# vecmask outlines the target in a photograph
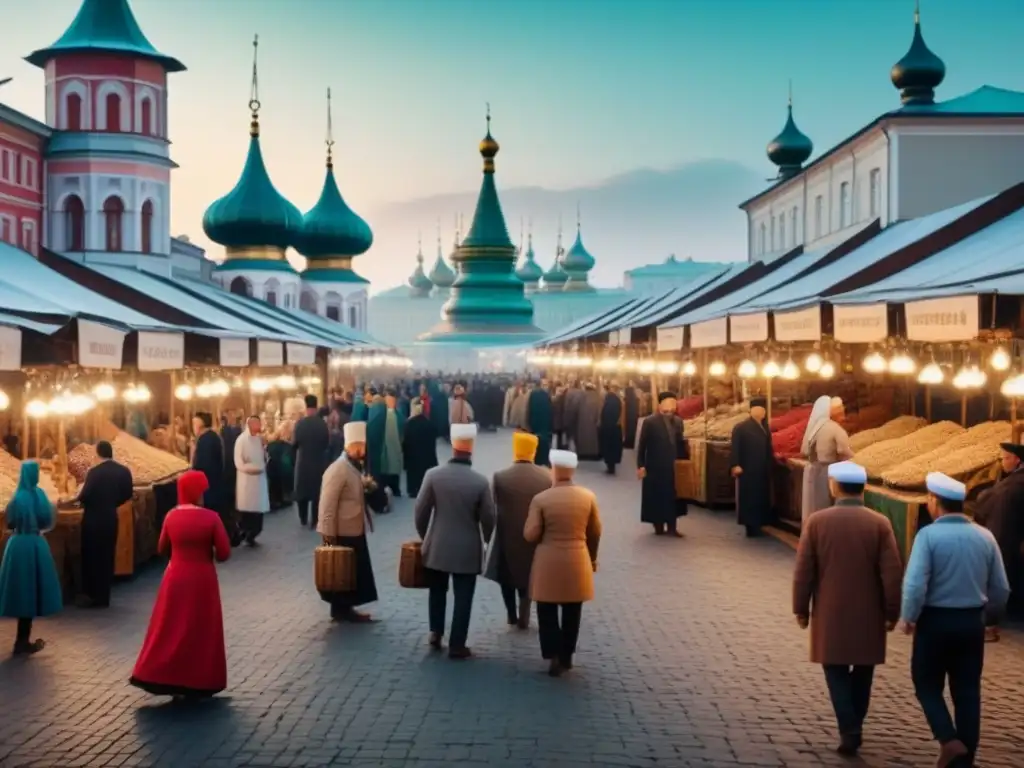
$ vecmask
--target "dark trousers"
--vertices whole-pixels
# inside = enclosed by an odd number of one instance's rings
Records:
[[[318,516],[319,498],[311,499],[299,499],[296,502],[300,523],[304,526],[308,523],[315,528],[318,522]]]
[[[984,658],[985,613],[983,608],[963,609],[932,608],[926,607],[917,622],[913,642],[911,674],[916,694],[934,738],[942,744],[958,739],[966,746],[972,760],[980,739],[981,699],[981,681]],[[955,714],[951,717],[943,697],[947,677]]]
[[[93,604],[100,607],[109,606],[112,582],[114,577],[118,523],[116,514],[99,517],[83,516],[81,532],[82,568],[82,581],[83,591]]]
[[[568,446],[568,442],[566,434],[564,431],[558,431],[554,433],[556,445],[558,450],[565,450]]]
[[[569,603],[561,604],[537,602],[538,627],[542,656],[545,660],[557,659],[565,666],[571,665],[573,656],[576,650],[581,621],[582,603]],[[561,608],[561,621],[558,615]]]
[[[874,666],[822,665],[840,735],[847,737],[859,737],[868,711],[875,668]]]
[[[527,590],[517,590],[514,586],[502,584],[501,589],[502,598],[507,611],[508,623],[515,623],[519,620],[517,599],[522,601],[527,599]]]
[[[429,631],[440,636],[444,636],[449,578],[450,576],[454,597],[454,603],[451,630],[449,637],[449,648],[455,650],[465,648],[466,644],[477,578],[476,574],[450,574],[446,572],[425,569],[429,591]]]
[[[16,646],[24,646],[30,644],[30,639],[33,620],[30,618],[17,618],[16,642]]]
[[[252,545],[263,529],[263,519],[264,515],[261,513],[242,511],[240,514],[239,526],[245,541]]]
[[[400,475],[384,475],[380,477],[381,485],[391,490],[394,498],[398,498],[401,497],[401,480]]]
[[[656,533],[662,534],[666,532],[666,530],[670,533],[675,533],[677,530],[677,519],[673,519],[666,523],[654,523],[654,528]]]

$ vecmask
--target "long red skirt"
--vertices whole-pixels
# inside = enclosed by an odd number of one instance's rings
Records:
[[[222,611],[217,574],[213,562],[174,561],[173,557],[163,577],[143,646],[133,672],[131,683],[153,694],[177,696],[211,696],[224,690],[227,684],[227,670]]]

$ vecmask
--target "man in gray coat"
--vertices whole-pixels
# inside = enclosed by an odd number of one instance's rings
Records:
[[[323,474],[326,469],[330,445],[330,433],[325,420],[318,414],[318,401],[315,395],[305,396],[306,414],[296,425],[294,432],[294,491],[293,496],[296,501],[300,522],[304,526],[308,524],[315,530],[317,526],[320,491]]]
[[[451,424],[453,457],[447,465],[430,469],[426,474],[415,504],[415,525],[423,542],[422,550],[429,591],[429,643],[436,649],[441,649],[444,632],[449,577],[453,587],[454,605],[449,647],[449,658],[464,659],[473,656],[466,643],[477,576],[483,571],[483,545],[490,540],[495,524],[495,510],[489,482],[486,477],[472,469],[471,460],[477,430],[475,424]]]

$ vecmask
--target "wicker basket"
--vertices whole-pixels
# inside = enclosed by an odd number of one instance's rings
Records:
[[[325,593],[345,593],[354,591],[356,587],[356,554],[352,548],[340,546],[323,545],[316,548],[314,552],[314,581],[317,591]]]
[[[421,542],[405,542],[401,547],[399,566],[399,582],[402,587],[414,589],[427,588],[426,575],[423,563],[422,546]]]

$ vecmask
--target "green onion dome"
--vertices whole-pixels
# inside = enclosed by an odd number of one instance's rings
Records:
[[[319,258],[344,257],[357,256],[364,253],[373,245],[373,234],[367,223],[348,206],[341,194],[336,181],[332,164],[329,158],[323,188],[318,202],[303,218],[297,249],[302,255],[313,261]]]
[[[530,284],[537,284],[544,276],[544,271],[537,263],[535,259],[535,253],[532,244],[532,233],[528,239],[528,245],[525,256],[522,262],[516,270],[516,275],[523,283]]]
[[[407,283],[411,289],[411,295],[417,297],[426,297],[431,291],[434,285],[428,276],[424,273],[424,258],[421,246],[416,258],[417,265],[413,272],[408,279]]]
[[[437,256],[434,264],[429,273],[429,279],[431,283],[439,288],[445,289],[449,288],[454,284],[456,277],[455,273],[445,260],[443,256],[441,242],[439,237],[438,242]]]
[[[571,276],[584,275],[594,267],[595,261],[594,257],[589,253],[582,242],[580,226],[578,223],[577,230],[577,236],[573,244],[567,252],[561,257],[560,264],[562,270]]]
[[[787,119],[783,129],[767,146],[767,154],[770,161],[779,167],[781,176],[786,179],[796,174],[801,170],[803,163],[813,154],[813,142],[796,126],[793,116],[792,99],[787,108]]]
[[[559,260],[562,254],[557,254],[555,260],[550,269],[543,274],[542,280],[548,286],[552,286],[561,287],[569,278],[568,274],[563,271],[560,265]]]
[[[909,51],[892,67],[890,75],[892,84],[901,91],[901,100],[904,105],[934,103],[934,90],[944,81],[946,70],[944,62],[928,48],[922,36],[919,12],[915,11],[913,39]]]

